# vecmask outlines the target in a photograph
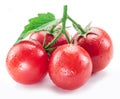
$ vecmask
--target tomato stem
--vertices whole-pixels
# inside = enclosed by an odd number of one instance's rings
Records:
[[[74,24],[72,25],[74,25],[79,29],[77,31],[81,34],[85,34],[87,32],[82,28],[83,27],[79,24],[69,16],[66,17]]]
[[[60,32],[61,33],[58,33],[52,41],[46,46],[45,45],[45,49],[47,49],[52,46],[61,35],[62,34],[64,33],[69,44],[70,42],[70,40],[67,34],[65,29],[66,25],[67,15],[67,5],[65,5],[64,8],[62,22],[62,28]]]
[[[46,47],[45,45],[45,49],[46,49],[52,46],[61,35],[62,33],[61,31],[60,34],[59,32],[57,36],[55,36],[55,37]]]
[[[67,34],[65,29],[66,27],[67,15],[67,5],[65,5],[64,8],[62,21],[62,28],[61,32],[64,33],[68,42],[69,44],[70,42],[70,40],[68,34]]]
[[[59,20],[59,21],[52,25],[50,29],[48,30],[51,34],[54,33],[54,28],[55,30],[56,26],[62,22],[62,19]]]

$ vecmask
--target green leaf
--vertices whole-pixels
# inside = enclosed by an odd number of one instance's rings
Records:
[[[35,29],[31,30],[31,32],[38,32],[42,30],[45,30],[50,31],[52,28],[60,23],[61,23],[61,19],[57,19],[55,20],[54,20],[45,24],[42,25]]]
[[[30,24],[29,22],[29,24],[25,26],[25,28],[24,32],[27,32],[40,26],[51,21],[55,20],[55,16],[51,13],[46,13],[48,14],[38,14],[38,17],[33,18],[29,19]]]
[[[17,43],[21,40],[23,39],[30,34],[29,31],[33,30],[39,27],[52,21],[55,20],[55,16],[51,13],[48,13],[44,14],[38,14],[38,16],[33,18],[29,19],[29,24],[28,24],[25,26],[23,31],[18,38],[16,42]]]

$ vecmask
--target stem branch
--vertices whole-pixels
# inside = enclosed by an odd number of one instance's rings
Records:
[[[80,24],[79,24],[69,16],[68,15],[68,19],[79,29],[82,33],[83,34],[85,34],[86,33]]]
[[[70,43],[70,40],[68,34],[67,34],[65,29],[66,27],[67,15],[67,5],[65,5],[64,8],[63,16],[62,23],[62,28],[61,32],[65,34],[66,40],[67,38],[68,43]]]
[[[62,28],[60,32],[61,33],[58,33],[52,41],[46,46],[45,45],[45,49],[46,49],[52,46],[61,35],[62,34],[64,33],[69,44],[70,42],[70,40],[65,30],[66,23],[67,17],[67,5],[65,5],[64,8],[62,22]]]

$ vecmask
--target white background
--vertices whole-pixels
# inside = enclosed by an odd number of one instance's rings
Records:
[[[120,34],[120,5],[119,0],[0,0],[0,99],[34,99],[49,98],[54,99],[52,98],[64,99],[68,98],[69,99],[89,99],[87,98],[94,99],[120,99]],[[100,27],[107,31],[108,33],[111,37],[113,42],[114,48],[114,53],[113,58],[107,68],[100,72],[92,76],[88,82],[82,87],[76,90],[70,91],[63,90],[58,88],[50,81],[48,75],[42,82],[32,85],[21,85],[15,82],[9,75],[6,69],[5,61],[7,53],[10,48],[14,43],[19,35],[22,31],[24,26],[28,23],[28,19],[32,17],[34,17],[39,13],[44,13],[51,12],[55,14],[56,18],[60,18],[62,16],[63,6],[63,5],[67,4],[68,6],[68,12],[71,17],[72,17],[79,23],[83,26],[87,25],[91,20],[92,22],[92,26],[95,26]],[[71,34],[74,34],[76,32],[70,31]]]

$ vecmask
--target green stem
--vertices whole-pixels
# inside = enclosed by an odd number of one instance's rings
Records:
[[[65,5],[64,8],[62,22],[62,31],[61,29],[60,33],[56,34],[58,35],[56,36],[55,37],[46,47],[45,45],[45,49],[46,49],[52,46],[61,35],[62,34],[64,33],[69,44],[70,42],[70,40],[65,30],[65,28],[67,17],[67,5]]]
[[[46,49],[52,46],[61,35],[62,33],[61,31],[60,34],[59,32],[57,36],[55,36],[55,37],[46,47],[45,45],[45,49]]]
[[[65,34],[66,40],[67,38],[68,43],[70,43],[70,40],[68,34],[67,34],[65,29],[66,27],[67,15],[67,5],[65,5],[64,8],[63,16],[62,23],[62,28],[61,32]]]
[[[79,29],[82,33],[83,34],[87,33],[85,31],[80,24],[79,24],[69,16],[67,18]]]
[[[62,22],[62,19],[59,20],[61,21],[59,21],[51,27],[48,31],[51,33],[53,33],[56,26]]]

